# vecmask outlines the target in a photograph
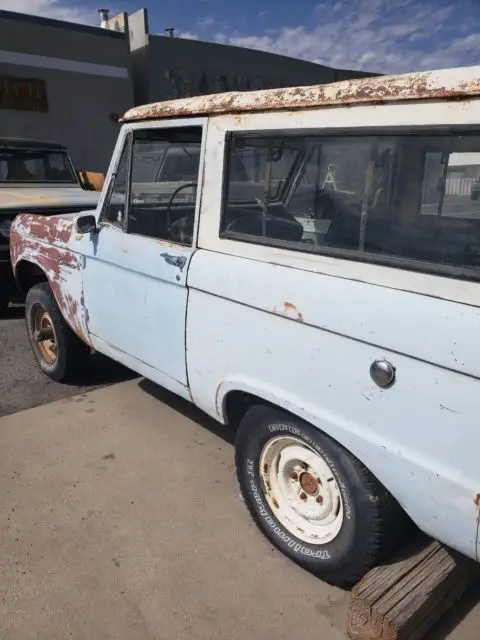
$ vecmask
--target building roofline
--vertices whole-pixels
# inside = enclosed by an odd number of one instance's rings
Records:
[[[124,32],[119,32],[94,26],[87,25],[55,19],[42,17],[34,15],[22,13],[3,10],[0,9],[0,19],[14,20],[34,24],[41,26],[59,27],[73,31],[83,32],[102,37],[125,38]]]
[[[285,61],[292,61],[312,67],[317,67],[319,71],[325,70],[336,71],[335,68],[325,64],[312,61],[271,51],[223,42],[218,42],[200,39],[184,38],[180,35],[173,38],[162,34],[150,34],[150,38],[160,38],[170,43],[181,42],[187,42],[192,43],[192,46],[199,45],[209,47],[215,46],[224,50],[230,50],[236,52],[243,52],[247,51],[256,54],[258,53],[267,56],[271,59],[277,59],[278,62]]]
[[[281,88],[258,91],[221,93],[161,102],[134,107],[126,112],[120,122],[136,121],[146,119],[155,119],[236,113],[262,112],[277,110],[289,110],[346,104],[376,103],[430,99],[463,99],[480,95],[480,66],[475,66],[396,75],[361,78],[320,85]]]

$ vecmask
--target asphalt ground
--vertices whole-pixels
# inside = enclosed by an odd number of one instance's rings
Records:
[[[100,355],[93,356],[80,386],[73,386],[56,383],[45,376],[39,368],[34,358],[26,333],[23,306],[10,306],[5,317],[0,318],[0,416],[11,414],[19,411],[83,393],[90,390],[131,378],[136,375],[123,367]]]

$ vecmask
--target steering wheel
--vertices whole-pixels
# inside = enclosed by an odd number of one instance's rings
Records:
[[[167,204],[166,210],[166,214],[168,227],[170,230],[171,222],[171,208],[173,204],[175,198],[179,192],[186,188],[192,187],[197,187],[198,183],[189,182],[191,183],[186,183],[176,188],[172,194]]]

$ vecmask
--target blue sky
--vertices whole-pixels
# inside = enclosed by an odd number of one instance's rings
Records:
[[[144,6],[148,7],[151,32],[163,34],[165,27],[176,27],[179,36],[239,45],[266,50],[342,68],[361,69],[386,73],[398,73],[416,70],[480,64],[480,0],[229,0],[177,0],[170,2],[154,0],[137,3],[129,0],[96,0],[0,0],[0,8],[91,24],[98,24],[97,9],[101,2],[114,13],[122,11],[132,12]]]

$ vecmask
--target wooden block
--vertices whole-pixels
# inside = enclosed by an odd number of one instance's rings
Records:
[[[374,568],[352,589],[347,619],[347,635],[353,640],[420,640],[442,616],[462,595],[478,575],[478,565],[458,554],[447,549],[437,542],[426,541],[415,552],[396,562]]]

